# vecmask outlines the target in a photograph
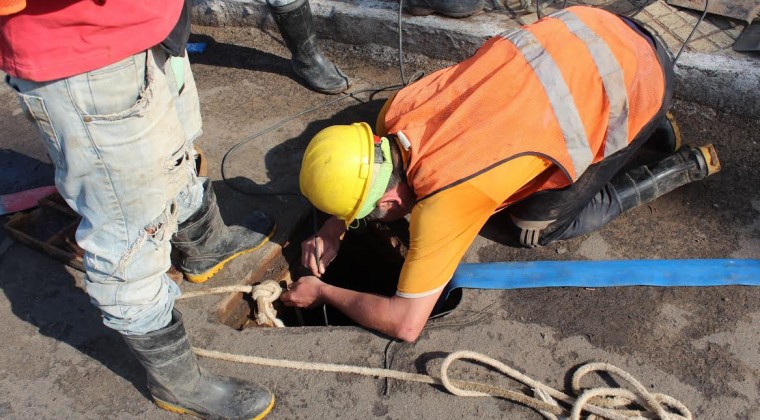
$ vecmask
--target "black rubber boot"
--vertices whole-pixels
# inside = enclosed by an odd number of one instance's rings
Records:
[[[702,179],[719,171],[720,165],[715,149],[711,144],[697,148],[683,146],[675,153],[651,165],[645,165],[617,175],[587,204],[573,221],[565,228],[542,238],[539,244],[543,245],[554,240],[573,238],[600,228],[626,211],[647,203],[683,185]]]
[[[318,46],[313,23],[313,18],[308,0],[299,0],[286,6],[275,7],[268,3],[271,13],[287,46],[292,54],[292,67],[296,74],[303,78],[310,88],[321,93],[332,94],[340,93],[350,88],[350,81],[347,76],[324,56]]]
[[[698,148],[683,146],[675,153],[652,165],[636,168],[614,177],[609,183],[621,208],[621,213],[649,202],[685,184],[702,179],[720,170],[720,164],[715,150],[712,144]]]
[[[225,419],[262,419],[274,406],[274,395],[266,388],[251,382],[239,379],[211,374],[199,367],[183,325],[181,314],[175,309],[172,315],[172,322],[165,328],[143,335],[131,336],[123,335],[127,344],[147,371],[148,387],[154,400],[159,407],[172,412],[183,414],[189,414],[204,418]]]
[[[404,0],[407,12],[412,15],[421,16],[437,13],[450,17],[458,18],[465,17],[475,14],[483,10],[482,0]]]
[[[179,267],[189,282],[200,283],[206,281],[223,268],[226,263],[239,255],[256,250],[269,240],[275,229],[275,222],[263,213],[256,211],[252,213],[243,221],[242,226],[226,226],[222,220],[211,183],[207,178],[203,183],[204,191],[203,201],[199,210],[186,221],[180,224],[177,232],[171,243],[179,252],[181,256]]]

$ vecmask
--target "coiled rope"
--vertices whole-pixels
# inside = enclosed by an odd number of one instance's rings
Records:
[[[497,360],[473,351],[456,351],[446,357],[441,366],[439,379],[432,376],[388,369],[339,364],[319,363],[233,354],[194,347],[193,350],[198,356],[246,364],[320,372],[347,373],[443,386],[451,394],[464,397],[494,397],[503,398],[537,410],[547,419],[556,420],[560,418],[580,420],[582,413],[592,414],[589,418],[601,418],[615,420],[648,419],[675,420],[692,420],[692,415],[688,408],[679,401],[665,394],[652,393],[629,373],[611,364],[598,362],[585,364],[575,371],[572,377],[571,386],[574,397],[537,381]],[[178,299],[186,299],[206,295],[238,292],[251,294],[257,303],[258,312],[256,316],[257,323],[283,327],[271,303],[279,297],[281,289],[278,283],[272,280],[266,280],[260,284],[252,286],[228,286],[187,293]],[[448,372],[452,364],[459,360],[469,360],[491,368],[533,389],[534,397],[521,392],[477,382],[451,379]],[[621,380],[622,384],[630,388],[616,387],[583,388],[581,384],[583,377],[593,372],[606,373]]]

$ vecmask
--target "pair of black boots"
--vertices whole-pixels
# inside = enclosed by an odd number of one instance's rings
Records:
[[[163,409],[182,414],[189,414],[204,418],[237,419],[261,419],[270,411],[274,403],[274,396],[267,388],[248,381],[211,374],[200,368],[193,353],[179,312],[175,309],[170,323],[165,328],[142,335],[123,335],[125,341],[147,371],[148,387],[157,405]],[[226,226],[222,220],[211,183],[206,178],[203,182],[204,193],[201,206],[189,219],[180,224],[172,243],[181,255],[180,268],[188,280],[195,282],[206,281],[215,274],[228,262],[239,255],[256,250],[266,243],[275,230],[275,222],[263,213],[256,211],[249,215],[240,226]]]
[[[672,115],[668,115],[659,121],[653,133],[646,142],[634,155],[629,163],[606,184],[568,220],[559,214],[561,207],[550,204],[539,206],[540,200],[526,205],[512,210],[511,218],[516,228],[519,241],[522,245],[530,247],[542,246],[554,241],[574,238],[601,228],[625,212],[649,202],[679,187],[705,178],[720,171],[720,163],[714,146],[710,144],[699,147],[683,145],[678,127]]]

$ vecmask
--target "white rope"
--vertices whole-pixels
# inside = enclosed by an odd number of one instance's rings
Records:
[[[192,349],[199,356],[241,363],[298,370],[355,374],[437,385],[442,385],[450,394],[466,397],[499,397],[531,407],[548,419],[555,420],[561,417],[571,420],[580,420],[582,413],[590,414],[590,418],[602,418],[614,420],[648,419],[675,420],[691,420],[692,416],[687,407],[679,401],[664,394],[652,393],[628,373],[613,365],[605,363],[589,363],[576,370],[572,378],[572,391],[577,397],[573,397],[537,381],[490,357],[471,351],[459,351],[449,354],[443,361],[440,372],[440,379],[431,376],[387,369],[338,364],[318,363],[232,354],[198,348]],[[278,319],[272,303],[280,297],[281,287],[276,281],[267,280],[254,286],[225,286],[184,294],[177,299],[186,299],[206,295],[238,292],[251,294],[257,303],[256,323],[284,327],[282,321]],[[519,392],[476,382],[453,380],[449,377],[449,368],[457,360],[467,360],[479,362],[531,388],[535,397]],[[604,372],[621,378],[632,390],[624,388],[581,388],[581,379],[591,372]],[[631,409],[632,404],[640,408]]]
[[[349,373],[382,378],[388,378],[443,386],[451,393],[458,396],[479,397],[488,396],[505,398],[525,405],[535,409],[550,419],[556,419],[558,415],[567,417],[571,420],[579,420],[582,412],[590,413],[603,418],[615,420],[645,419],[652,418],[667,420],[692,420],[691,412],[684,405],[671,397],[660,394],[651,394],[628,373],[612,365],[604,363],[593,363],[585,365],[574,374],[572,383],[577,384],[584,375],[591,372],[603,371],[620,376],[635,389],[637,393],[621,388],[596,388],[583,391],[580,398],[574,398],[532,379],[494,359],[472,351],[458,351],[450,354],[444,359],[440,373],[440,379],[431,376],[387,369],[338,364],[319,363],[267,358],[232,354],[199,348],[192,348],[198,356],[240,363],[300,370],[339,373]],[[529,386],[542,395],[541,399],[531,397],[522,393],[474,382],[451,380],[448,372],[453,362],[465,359],[475,361],[493,368],[513,379]],[[625,409],[632,401],[641,406],[641,410]],[[560,406],[555,400],[561,401],[570,406],[569,410]],[[623,397],[614,400],[600,397]]]
[[[279,298],[282,290],[278,282],[271,280],[267,280],[255,285],[238,285],[217,287],[199,291],[184,293],[176,299],[180,300],[216,294],[237,293],[242,293],[251,294],[257,305],[256,322],[260,325],[265,325],[283,328],[284,324],[281,320],[277,318],[277,313],[273,306],[273,302]]]

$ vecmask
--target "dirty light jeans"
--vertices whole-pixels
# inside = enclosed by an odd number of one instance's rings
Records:
[[[162,328],[170,322],[173,303],[181,291],[165,274],[170,265],[170,240],[177,228],[177,223],[186,220],[200,206],[203,190],[195,172],[192,156],[193,142],[201,133],[201,120],[196,88],[187,58],[169,57],[161,48],[154,48],[94,71],[49,82],[34,82],[11,77],[6,78],[7,83],[17,91],[22,108],[39,130],[56,169],[55,184],[66,202],[83,218],[76,232],[77,243],[85,250],[86,289],[93,303],[102,311],[105,325],[128,335],[142,334]]]

